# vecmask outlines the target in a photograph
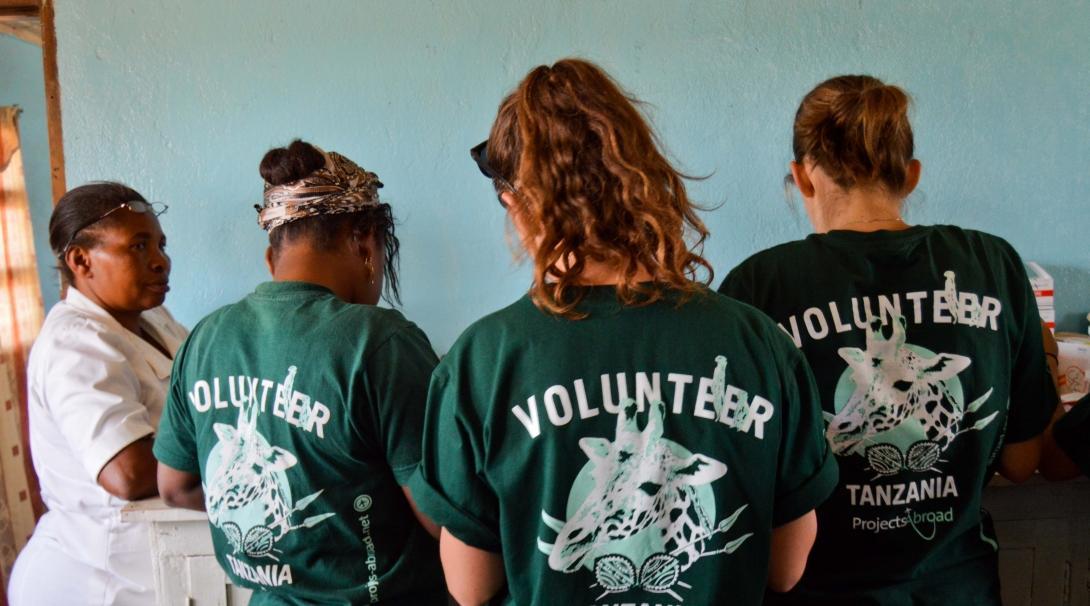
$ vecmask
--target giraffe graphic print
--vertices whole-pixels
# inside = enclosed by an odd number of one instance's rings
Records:
[[[291,519],[319,498],[321,490],[294,502],[286,471],[297,464],[297,457],[282,447],[272,446],[257,428],[258,405],[251,396],[251,401],[239,409],[237,426],[217,422],[213,427],[219,441],[210,452],[205,466],[207,481],[204,486],[206,508],[211,524],[223,532],[234,553],[256,558],[266,558],[278,561],[276,543],[288,534],[298,529],[311,527],[336,514],[328,513],[311,516],[297,524]],[[283,384],[287,397],[291,396],[296,367],[292,365]]]
[[[660,401],[650,403],[645,427],[638,427],[639,407],[631,398],[622,401],[613,440],[588,436],[578,442],[589,460],[577,477],[569,494],[566,522],[542,511],[543,522],[557,536],[552,543],[538,538],[538,549],[547,556],[550,569],[571,574],[583,569],[593,572],[595,581],[591,586],[601,593],[596,600],[607,595],[641,589],[648,592],[666,594],[682,602],[681,590],[692,587],[680,579],[684,572],[701,558],[735,552],[753,533],[744,534],[715,547],[711,545],[713,537],[727,533],[746,508],[744,504],[716,524],[716,499],[710,485],[728,472],[725,464],[705,455],[692,453],[681,445],[662,436],[665,405]]]
[[[965,427],[966,417],[975,416],[992,393],[992,388],[967,406],[958,375],[972,364],[969,357],[950,353],[937,353],[906,342],[906,319],[900,315],[893,315],[888,323],[889,337],[880,318],[872,318],[866,328],[866,348],[844,347],[837,352],[848,366],[839,380],[834,397],[835,414],[825,413],[827,423],[826,436],[834,453],[841,456],[854,455],[864,456],[878,477],[897,474],[905,470],[919,472],[936,471],[942,454],[958,436],[966,432],[981,430],[995,420],[998,410]],[[946,296],[953,313],[958,311],[953,272],[946,272]],[[974,310],[967,310],[967,315],[975,317]]]

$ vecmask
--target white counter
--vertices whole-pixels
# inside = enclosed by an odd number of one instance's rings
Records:
[[[122,520],[146,522],[151,524],[151,550],[156,563],[154,569],[157,600],[157,606],[244,606],[249,602],[250,591],[230,584],[216,561],[206,514],[202,512],[167,507],[159,498],[129,503],[121,513]]]

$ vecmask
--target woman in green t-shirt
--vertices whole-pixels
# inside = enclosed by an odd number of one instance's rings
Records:
[[[1021,260],[1011,246],[998,237],[952,226],[909,226],[902,217],[903,203],[919,181],[921,165],[913,156],[913,134],[907,116],[909,98],[903,90],[867,76],[841,76],[819,84],[802,101],[794,121],[794,158],[790,171],[816,233],[803,240],[784,244],[754,255],[731,272],[719,290],[769,313],[805,355],[814,370],[825,411],[826,436],[841,468],[840,482],[832,498],[818,509],[820,531],[807,572],[794,591],[769,603],[914,605],[999,604],[997,545],[988,515],[981,510],[981,493],[996,471],[1017,482],[1030,477],[1040,458],[1040,438],[1057,400],[1043,354],[1039,315]]]
[[[426,389],[437,359],[424,333],[397,311],[377,306],[381,295],[396,301],[398,244],[391,207],[379,197],[380,179],[343,155],[298,140],[264,154],[259,170],[264,181],[263,205],[256,207],[259,225],[270,234],[265,258],[271,277],[238,302],[220,308],[201,320],[176,356],[165,408],[154,447],[160,494],[168,505],[207,511],[216,558],[232,583],[255,590],[250,604],[447,604],[435,539],[439,529],[416,511],[408,484],[418,465]]]
[[[766,585],[785,591],[799,578],[815,533],[812,510],[830,494],[837,472],[820,432],[820,413],[808,367],[787,338],[763,314],[712,292],[693,278],[707,263],[685,237],[702,242],[707,233],[687,195],[681,173],[663,157],[646,122],[631,99],[600,68],[584,61],[571,59],[533,69],[501,104],[489,138],[471,153],[489,178],[534,268],[529,295],[470,326],[436,368],[430,387],[421,470],[412,487],[420,508],[442,526],[441,555],[450,592],[463,604],[477,604],[499,595],[519,605],[617,603],[759,604]]]

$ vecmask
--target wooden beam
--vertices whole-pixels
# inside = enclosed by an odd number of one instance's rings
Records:
[[[61,104],[61,95],[57,64],[57,44],[54,20],[55,16],[53,0],[43,0],[41,7],[41,23],[44,73],[46,100],[46,114],[50,156],[53,199],[54,205],[66,191]]]
[[[36,0],[0,0],[0,16],[26,16],[33,17],[39,15],[41,3]]]

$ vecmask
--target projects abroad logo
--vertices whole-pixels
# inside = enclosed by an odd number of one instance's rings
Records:
[[[947,508],[946,510],[916,511],[910,508],[906,508],[903,513],[892,517],[880,518],[870,518],[852,517],[852,529],[867,532],[879,533],[910,528],[923,540],[930,541],[934,539],[941,524],[949,524],[954,521],[953,508]]]
[[[356,497],[353,502],[353,509],[359,514],[358,519],[361,531],[361,539],[367,554],[365,561],[368,577],[366,585],[367,586],[370,603],[376,603],[380,601],[377,550],[372,534],[372,523],[368,512],[374,503],[371,495],[361,494]]]

